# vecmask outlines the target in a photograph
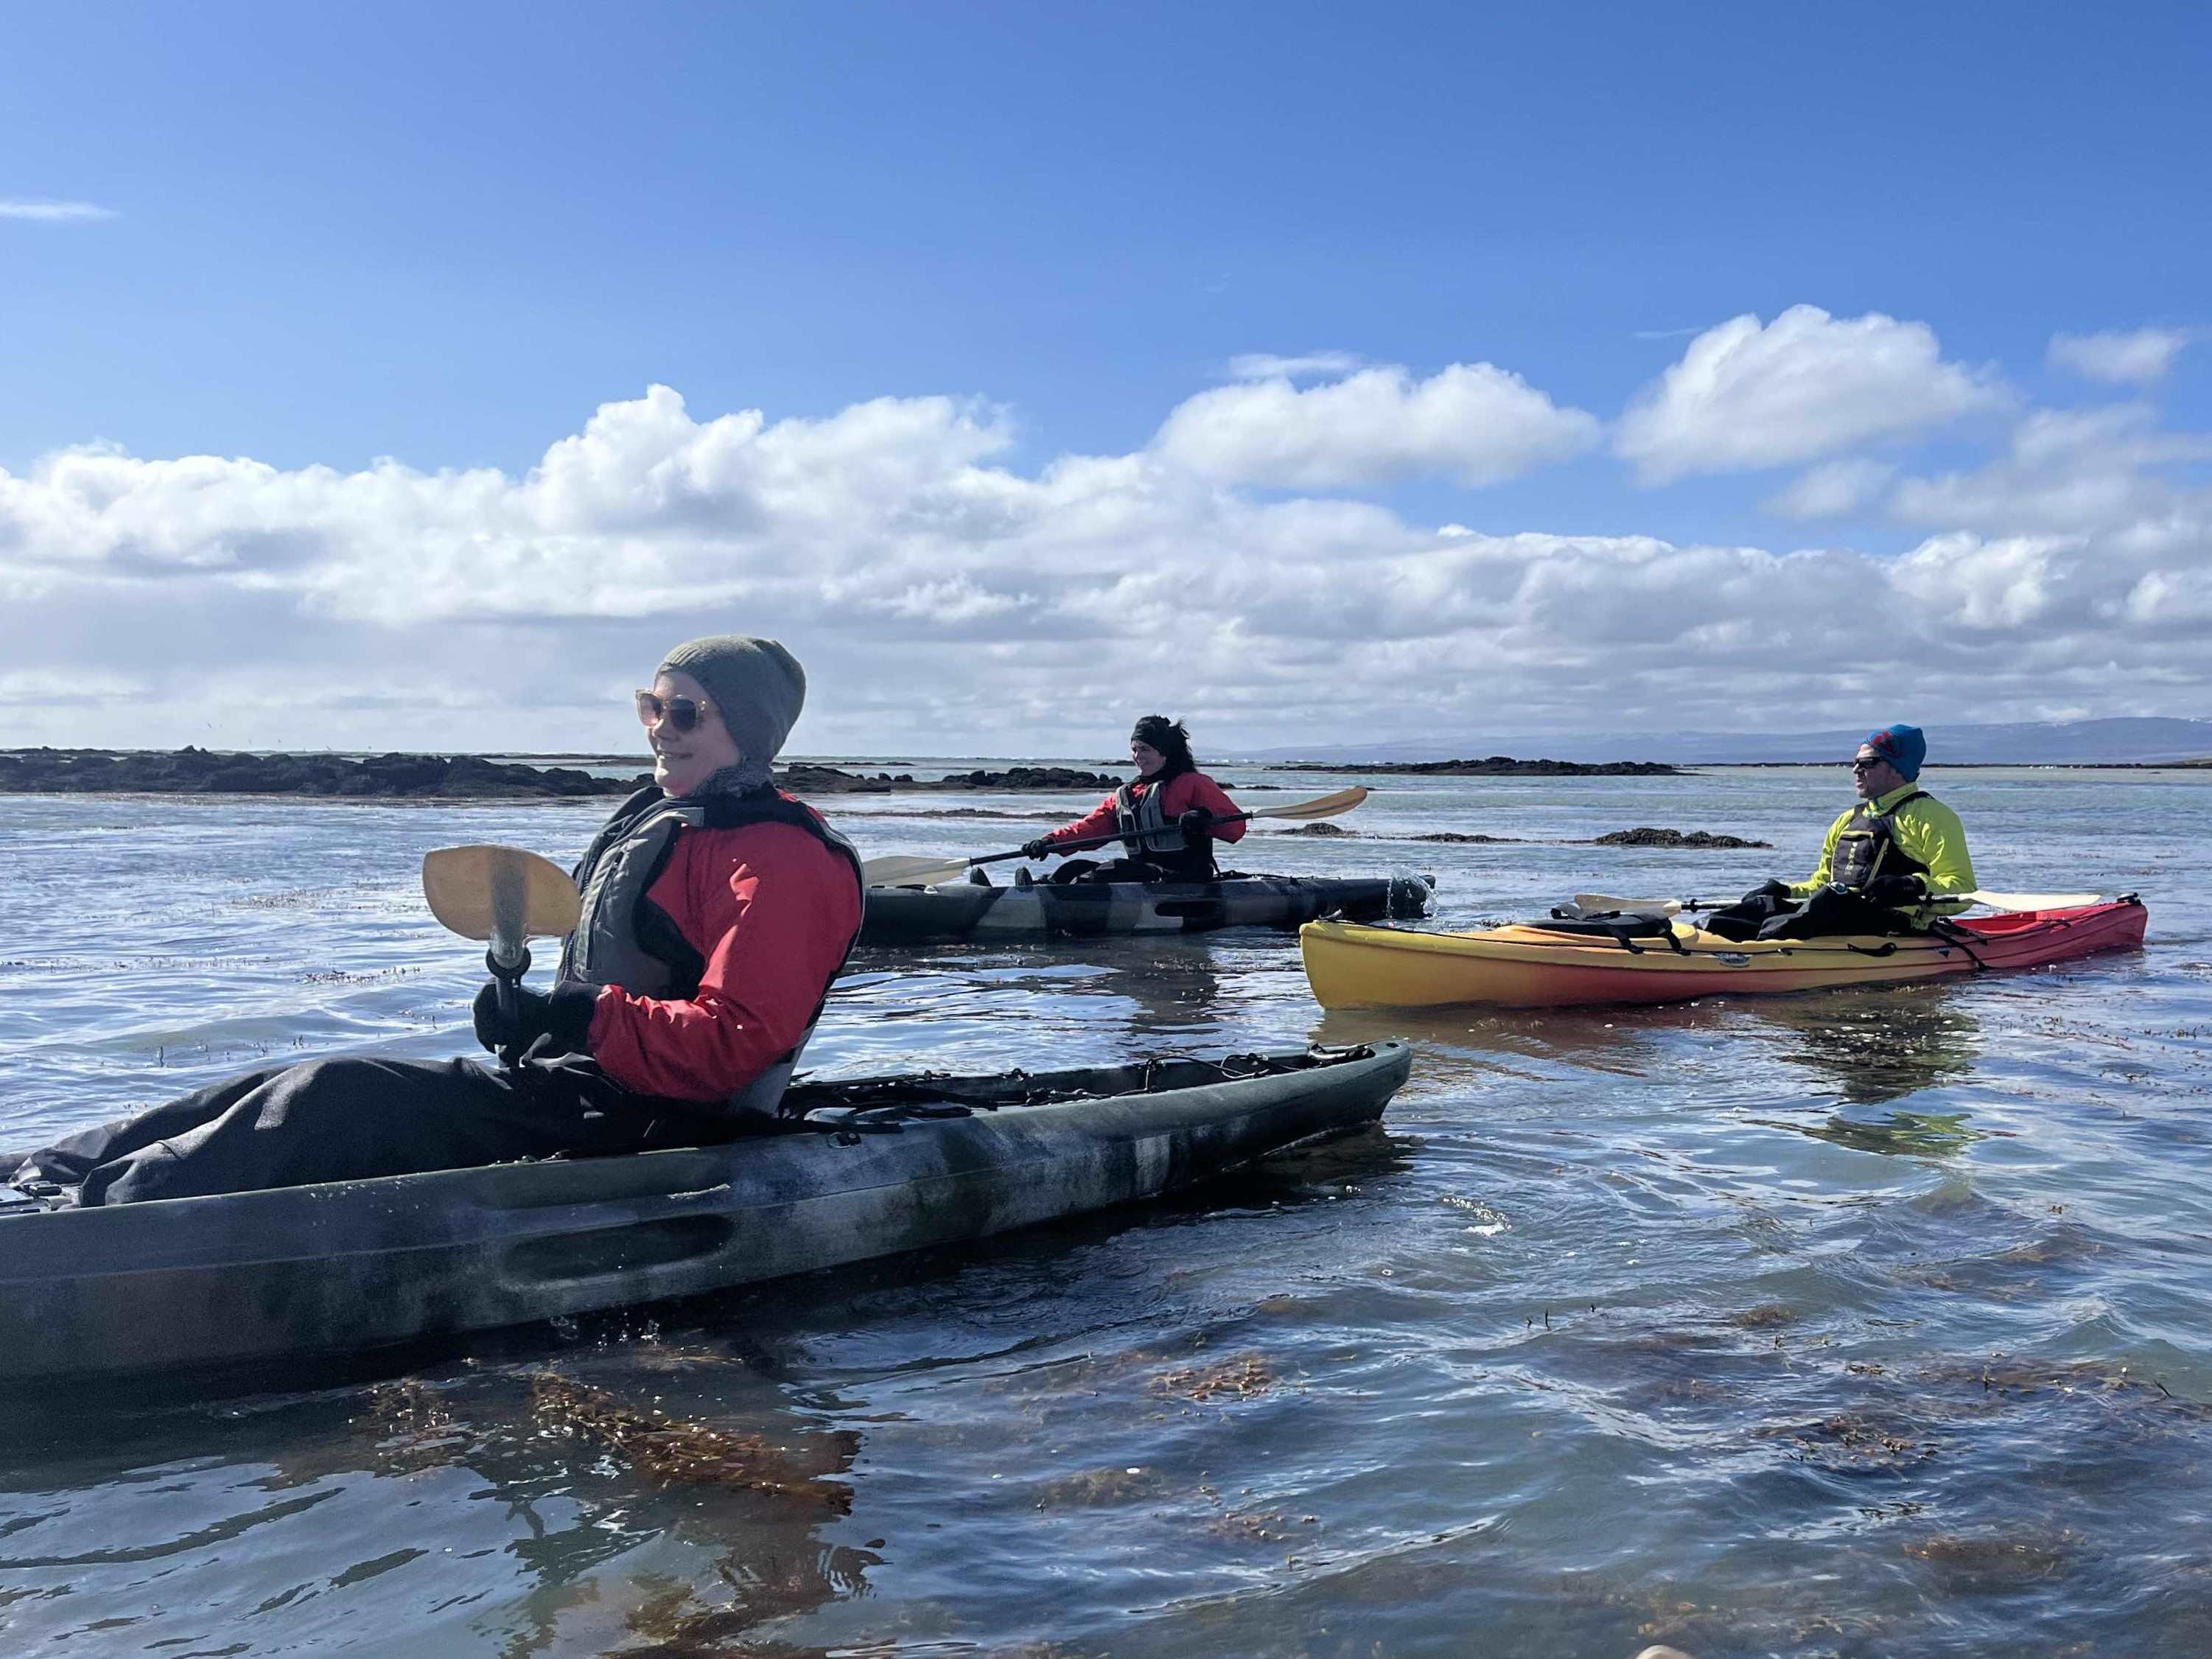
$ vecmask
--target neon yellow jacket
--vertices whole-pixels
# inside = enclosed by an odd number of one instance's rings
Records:
[[[1871,812],[1891,814],[1897,845],[1928,868],[1926,879],[1932,894],[1968,893],[1978,887],[1961,821],[1954,811],[1933,797],[1924,794],[1899,808],[1897,805],[1919,787],[1909,783],[1866,803]],[[1791,885],[1791,896],[1802,901],[1829,882],[1837,840],[1856,811],[1856,805],[1839,815],[1827,833],[1820,864],[1811,878]],[[1909,911],[1917,921],[1957,913],[1966,906],[1955,902],[1929,904]]]

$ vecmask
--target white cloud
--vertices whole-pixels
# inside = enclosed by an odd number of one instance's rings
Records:
[[[1280,379],[1296,380],[1348,374],[1362,367],[1364,360],[1355,353],[1326,350],[1296,356],[1280,356],[1261,353],[1243,354],[1231,358],[1228,366],[1231,378],[1240,380]]]
[[[1892,573],[1893,586],[1908,599],[1952,624],[1976,629],[2018,629],[2040,617],[2051,605],[2053,556],[2063,544],[2026,537],[1988,542],[1968,532],[1957,532],[1929,540],[1899,560]]]
[[[21,198],[0,198],[0,218],[51,222],[82,222],[104,220],[118,216],[113,210],[88,202]]]
[[[1632,403],[1618,426],[1615,447],[1647,483],[1664,483],[1689,474],[1752,471],[1812,460],[1868,441],[1911,434],[2002,403],[2005,395],[1991,376],[1945,361],[1931,329],[1877,313],[1841,320],[1814,307],[1799,304],[1765,325],[1748,313],[1708,330],[1692,343],[1682,358]]]
[[[1792,518],[1840,517],[1860,509],[1881,491],[1896,474],[1896,465],[1859,457],[1823,464],[1803,473],[1784,490],[1765,503],[1770,510]]]
[[[2084,335],[2055,334],[2047,350],[2050,362],[2106,383],[2149,385],[2166,375],[2177,355],[2199,336],[2199,330],[2148,328],[2128,332],[2104,332]]]
[[[813,694],[798,741],[806,752],[1097,752],[1101,720],[1144,686],[1165,687],[1211,749],[1511,726],[1521,731],[1833,725],[1836,708],[1895,684],[1954,718],[2032,718],[2054,706],[2107,713],[2212,711],[2212,494],[2186,475],[2212,444],[2161,430],[2136,406],[2021,421],[2009,454],[1979,471],[1907,481],[1892,501],[1926,523],[1920,545],[1895,556],[1825,545],[1788,550],[1413,524],[1372,500],[1255,495],[1158,447],[1012,470],[1011,422],[991,406],[939,397],[874,400],[811,421],[744,411],[697,419],[670,389],[600,407],[527,472],[275,467],[244,458],[140,459],[108,447],[62,450],[0,484],[0,742],[543,749],[635,745],[626,694],[672,640],[728,629],[777,634],[807,663]],[[1464,456],[1415,420],[1370,467]],[[1337,467],[1374,429],[1293,401],[1290,414],[1333,438]],[[1385,406],[1418,417],[1423,386],[1384,373]]]
[[[1929,525],[1956,525],[1997,533],[2077,532],[2168,517],[2184,509],[2188,492],[2154,470],[2212,459],[2212,437],[2162,432],[2156,428],[2156,412],[2144,404],[2124,404],[2079,411],[2036,411],[2021,422],[2013,433],[2010,456],[1978,470],[1904,480],[1893,497],[1892,510],[1901,520]]]
[[[1579,410],[1560,408],[1516,375],[1486,363],[1450,365],[1426,380],[1414,380],[1404,368],[1370,368],[1330,383],[1301,391],[1282,376],[1202,392],[1173,410],[1152,441],[1152,453],[1164,464],[1217,482],[1295,489],[1326,489],[1370,485],[1420,474],[1447,477],[1472,486],[1499,482],[1594,447],[1601,431],[1596,418]]]

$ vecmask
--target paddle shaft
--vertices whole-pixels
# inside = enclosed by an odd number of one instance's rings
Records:
[[[1053,842],[1053,851],[1063,853],[1105,846],[1126,838],[1116,830],[1064,842]],[[1246,822],[1255,818],[1273,815],[1273,810],[1263,808],[1239,813],[1212,817],[1210,823],[1216,824]],[[965,862],[970,866],[1028,857],[1025,849],[1018,848],[1009,852],[969,859]]]
[[[1919,903],[1963,902],[2003,912],[2021,912],[2080,907],[2098,902],[2103,896],[2094,893],[2012,893],[1978,889],[1959,893],[1931,894]],[[1577,906],[1589,910],[1656,911],[1669,906],[1680,912],[1717,911],[1741,902],[1741,898],[1686,899],[1634,898],[1598,894],[1577,894],[1573,896]]]
[[[1029,856],[1025,848],[994,854],[935,860],[896,854],[869,860],[864,865],[864,874],[871,884],[925,885],[956,879],[975,866]],[[1286,818],[1306,821],[1337,817],[1361,805],[1370,792],[1363,787],[1355,787],[1309,800],[1258,808],[1210,819],[1216,824],[1261,818]],[[1120,829],[1055,845],[1053,850],[1063,852],[1098,847],[1125,839]]]

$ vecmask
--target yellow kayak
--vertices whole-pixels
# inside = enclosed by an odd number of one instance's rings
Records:
[[[1329,921],[1308,922],[1299,932],[1304,962],[1315,997],[1325,1008],[1417,1007],[1469,1004],[1515,1007],[1678,1001],[1710,994],[1775,994],[2040,965],[2106,950],[2141,945],[2148,917],[2142,904],[2130,897],[2114,902],[1973,918],[1959,922],[1943,934],[1738,942],[1705,933],[1687,921],[1651,921],[1644,932],[1627,935],[1534,921],[1477,932],[1436,933]]]

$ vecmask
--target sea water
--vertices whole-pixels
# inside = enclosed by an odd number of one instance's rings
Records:
[[[1382,1126],[1164,1204],[701,1301],[504,1334],[337,1380],[270,1370],[262,1392],[213,1399],[153,1387],[93,1401],[51,1393],[0,1407],[0,1652],[195,1655],[1620,1655],[1662,1640],[1698,1656],[2212,1653],[2212,774],[2020,769],[1929,774],[1968,824],[1980,879],[1995,889],[2140,890],[2151,908],[2147,947],[2027,975],[1653,1009],[1323,1015],[1310,999],[1290,936],[1264,933],[863,954],[834,994],[808,1064],[820,1074],[1066,1064],[1404,1036],[1419,1045],[1413,1078]],[[572,859],[609,804],[420,805],[0,797],[0,1146],[21,1148],[252,1066],[337,1052],[463,1053],[481,957],[428,920],[416,884],[428,848],[501,840]],[[1715,769],[1674,778],[1377,779],[1221,766],[1261,805],[1367,781],[1376,793],[1328,839],[1255,825],[1235,866],[1306,873],[1432,872],[1442,927],[1522,917],[1575,890],[1725,894],[1812,869],[1821,830],[1850,796],[1841,769]],[[828,802],[866,853],[976,854],[1015,845],[1091,799],[947,793]],[[1773,852],[1663,852],[1585,844],[1641,823],[1770,840]]]

